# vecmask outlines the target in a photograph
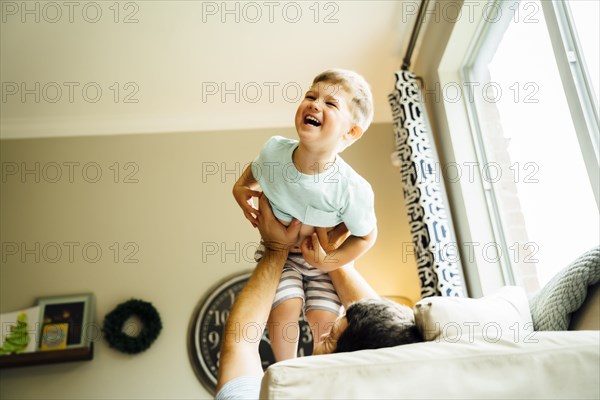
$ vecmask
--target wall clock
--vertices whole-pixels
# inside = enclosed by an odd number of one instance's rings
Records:
[[[190,360],[197,377],[206,389],[214,395],[216,386],[221,343],[224,326],[227,320],[232,305],[251,275],[251,270],[228,277],[213,287],[199,302],[191,318],[188,335],[188,347]],[[298,348],[298,356],[312,355],[313,340],[310,328],[307,322],[301,316],[299,320],[300,326],[300,334]],[[262,337],[259,347],[263,370],[275,362],[266,329]]]

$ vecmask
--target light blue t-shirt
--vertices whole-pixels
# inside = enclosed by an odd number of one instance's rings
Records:
[[[376,227],[376,219],[374,211],[374,195],[370,184],[348,165],[339,155],[328,169],[320,174],[308,175],[298,171],[292,161],[293,151],[298,147],[299,141],[278,136],[274,136],[267,141],[251,167],[253,175],[270,201],[275,217],[288,223],[293,217],[308,225],[318,227],[332,227],[344,222],[352,235],[361,237],[368,234]]]

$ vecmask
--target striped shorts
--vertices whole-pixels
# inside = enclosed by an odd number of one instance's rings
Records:
[[[273,309],[284,301],[293,298],[301,298],[303,301],[303,312],[305,313],[310,310],[323,310],[328,311],[336,315],[340,315],[341,303],[328,274],[323,272],[307,263],[304,259],[301,253],[290,253],[285,263],[279,285],[277,289],[272,307]],[[261,259],[264,253],[264,245],[261,243],[255,253],[254,257],[257,262]]]

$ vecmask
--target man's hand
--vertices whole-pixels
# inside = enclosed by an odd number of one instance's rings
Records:
[[[266,247],[275,251],[283,251],[287,252],[289,248],[296,244],[299,234],[301,225],[300,221],[293,219],[287,227],[277,220],[273,214],[269,201],[265,195],[261,194],[259,197],[259,214],[257,218],[257,226],[259,230]]]

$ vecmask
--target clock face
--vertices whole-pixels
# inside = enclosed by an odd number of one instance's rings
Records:
[[[201,383],[213,394],[216,388],[217,376],[223,330],[231,308],[242,289],[250,277],[251,272],[245,272],[226,279],[212,289],[208,293],[198,304],[193,314],[190,324],[188,344],[191,362],[195,372]],[[299,318],[300,332],[298,343],[298,357],[312,355],[313,340],[310,328],[307,322]],[[275,362],[266,328],[259,344],[259,351],[261,358],[263,370]]]

